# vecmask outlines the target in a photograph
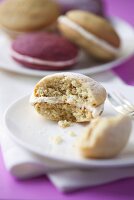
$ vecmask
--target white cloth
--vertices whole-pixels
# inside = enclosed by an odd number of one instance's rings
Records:
[[[0,128],[0,137],[2,154],[4,159],[5,166],[10,173],[14,176],[21,178],[26,178],[38,176],[43,174],[47,174],[49,178],[58,189],[62,191],[70,191],[76,189],[85,187],[90,186],[98,185],[116,180],[126,177],[134,176],[134,170],[132,167],[120,168],[114,169],[116,168],[106,169],[89,169],[89,170],[73,168],[72,166],[61,163],[55,162],[48,159],[47,160],[40,156],[34,154],[23,148],[10,139],[7,135],[2,126]],[[2,121],[4,112],[8,105],[15,100],[21,96],[25,95],[32,92],[33,88],[36,83],[40,78],[29,77],[7,72],[1,71],[0,76],[1,83],[0,90],[0,120]],[[114,87],[125,90],[127,95],[127,92],[132,95],[132,88],[125,85],[123,83],[120,79],[116,77],[110,72],[105,72],[105,74],[101,73],[93,76],[96,80],[102,83],[106,89],[110,90],[110,91],[114,89]],[[130,97],[133,98],[133,96]]]
[[[81,169],[75,169],[65,170],[58,172],[52,172],[48,174],[49,178],[51,181],[60,191],[65,192],[70,192],[79,189],[87,187],[102,185],[103,184],[129,177],[134,177],[134,167],[126,167],[124,168],[114,168],[96,169],[91,169],[87,170]]]

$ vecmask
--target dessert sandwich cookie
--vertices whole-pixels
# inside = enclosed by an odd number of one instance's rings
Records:
[[[59,8],[59,6],[52,0],[27,0],[29,1],[23,0],[15,0],[9,1],[11,0],[6,0],[1,4],[0,9],[0,22],[3,30],[7,33],[12,37],[15,37],[21,33],[36,31],[41,30],[47,28],[56,22],[56,20],[60,13]]]
[[[65,16],[60,16],[58,19],[58,26],[61,33],[66,37],[84,49],[92,56],[96,59],[102,61],[108,61],[114,59],[119,56],[120,50],[120,39],[118,35],[110,23],[110,22],[103,18],[92,13],[84,11],[76,10],[75,10],[67,12]]]
[[[56,70],[67,69],[75,65],[78,61],[79,49],[73,44],[65,38],[56,34],[51,33],[39,32],[34,32],[36,33],[31,33],[22,35],[15,40],[13,42],[11,48],[11,55],[14,60],[19,63],[23,65],[21,66],[27,67],[32,69],[45,70]]]
[[[121,115],[116,115],[118,116],[108,117],[100,117],[96,119],[93,119],[89,125],[86,129],[85,133],[82,134],[78,140],[76,145],[79,152],[83,157],[90,158],[110,158],[115,156],[119,154],[121,151],[126,145],[128,141],[131,131],[132,125],[130,117]]]
[[[104,11],[105,7],[104,9],[105,6],[103,0],[54,0],[60,5],[62,14],[63,14],[69,11],[70,10],[78,9],[92,12],[98,15],[104,16]]]
[[[64,120],[72,122],[85,122],[97,117],[103,112],[104,103],[106,98],[106,90],[99,83],[92,79],[86,76],[81,74],[73,73],[65,72],[67,73],[58,73],[51,75],[49,75],[40,80],[36,85],[33,93],[30,99],[30,102],[34,107],[38,113],[42,115],[48,119],[58,121],[64,121]]]

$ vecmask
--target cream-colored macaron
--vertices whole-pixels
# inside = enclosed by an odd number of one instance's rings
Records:
[[[99,60],[106,61],[111,60],[115,58],[119,55],[120,49],[119,51],[120,43],[120,39],[117,33],[111,23],[107,20],[101,17],[89,12],[78,10],[74,10],[67,12],[65,16],[60,16],[58,19],[58,25],[59,29],[62,34],[73,42],[80,46],[80,47],[84,49],[92,56],[96,59]]]
[[[131,120],[128,116],[118,115],[119,116],[109,117],[100,117],[97,119],[92,120],[90,124],[87,128],[84,134],[80,136],[76,145],[80,154],[84,157],[89,158],[110,158],[115,156],[120,153],[127,143],[131,132],[131,128],[132,124],[131,125]]]
[[[33,95],[31,97],[30,102],[34,107],[37,111],[39,113],[48,119],[58,121],[65,120],[73,122],[82,122],[89,121],[93,118],[99,117],[103,111],[104,104],[106,97],[106,91],[101,84],[90,78],[81,74],[75,73],[71,73],[65,72],[67,73],[58,73],[51,75],[46,76],[37,83],[34,89]]]

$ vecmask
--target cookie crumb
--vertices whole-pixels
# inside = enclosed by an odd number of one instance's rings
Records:
[[[72,123],[66,120],[62,120],[58,122],[58,125],[63,128],[69,127],[71,124]]]
[[[73,137],[77,136],[76,135],[75,132],[71,131],[69,131],[68,134]]]
[[[54,141],[54,144],[61,144],[63,142],[63,138],[61,136],[57,135],[58,136],[53,136],[51,139],[53,143]]]

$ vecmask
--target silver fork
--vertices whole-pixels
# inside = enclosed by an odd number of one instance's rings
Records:
[[[134,119],[134,104],[129,101],[124,95],[119,92],[113,92],[112,94],[108,94],[108,99],[112,105],[115,110],[122,114],[128,115]]]

